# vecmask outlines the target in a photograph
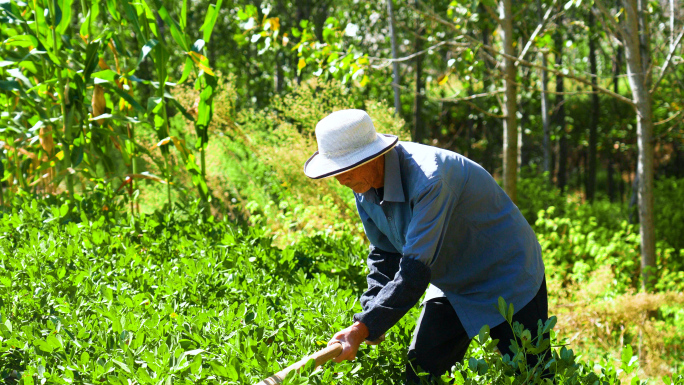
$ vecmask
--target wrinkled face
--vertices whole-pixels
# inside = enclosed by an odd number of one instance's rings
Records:
[[[377,188],[382,187],[384,176],[384,158],[381,156],[372,161],[361,166],[335,176],[339,183],[352,189],[356,193],[361,194],[366,192],[373,187]]]

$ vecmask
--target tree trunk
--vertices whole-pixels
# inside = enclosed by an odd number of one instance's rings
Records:
[[[399,63],[395,60],[393,63],[393,78],[394,100],[394,104],[395,110],[394,115],[401,114],[401,106],[399,85],[400,85]],[[391,43],[392,59],[396,60],[397,58],[396,40],[394,27],[394,23],[393,0],[387,0],[388,18]]]
[[[413,113],[414,113],[413,120],[413,126],[412,141],[420,143],[423,135],[422,104],[423,100],[422,93],[423,84],[422,83],[422,71],[423,55],[418,55],[415,59],[415,93]],[[421,20],[420,18],[416,18],[416,36],[414,42],[414,52],[420,52],[422,49],[422,37],[424,30],[423,26],[420,24]],[[416,9],[418,6],[418,0],[415,3]]]
[[[491,124],[487,125],[487,119],[479,119],[477,123],[477,127],[474,132],[481,133],[481,139],[485,139],[486,143],[482,152],[481,164],[490,174],[494,174],[496,166],[496,162],[492,150],[494,141],[490,138],[496,133],[496,127]],[[491,36],[491,32],[489,28],[490,23],[484,23],[481,33],[481,38],[484,45],[490,45]],[[483,90],[491,92],[493,84],[491,76],[486,76],[482,79],[483,85]],[[478,13],[485,16],[482,17],[488,17],[488,14],[483,5],[480,1],[478,8]],[[485,59],[484,64],[489,71],[493,71],[493,65]],[[490,119],[489,123],[499,122],[498,120],[494,121]]]
[[[622,46],[618,46],[616,52],[616,56],[615,61],[613,64],[613,90],[615,93],[619,93],[619,77],[622,65],[622,58],[624,54]]]
[[[675,0],[669,0],[669,7],[670,13],[669,17],[670,27],[670,44],[669,44],[671,53],[675,48]]]
[[[517,204],[517,152],[518,148],[517,117],[516,115],[517,111],[516,88],[515,82],[516,78],[516,67],[514,61],[509,56],[515,57],[513,45],[513,29],[512,22],[513,16],[511,0],[500,0],[499,5],[500,33],[505,54],[510,55],[504,59],[503,73],[504,75],[504,90],[503,113],[505,117],[503,123],[504,130],[503,147],[503,179],[504,189],[513,202]]]
[[[567,183],[567,136],[565,130],[564,94],[562,94],[564,91],[563,77],[556,75],[556,92],[559,92],[556,97],[556,106],[557,112],[555,117],[555,121],[558,127],[558,157],[557,180],[557,186],[563,192]],[[554,38],[554,42],[556,59],[555,61],[558,68],[561,68],[563,63],[562,54],[564,41],[560,26],[556,32]],[[559,27],[562,23],[562,17],[559,17]]]
[[[551,176],[551,160],[550,137],[550,129],[549,104],[547,92],[548,90],[548,75],[547,71],[543,70],[541,72],[542,93],[541,104],[541,108],[543,131],[543,172],[549,172],[549,179]],[[541,53],[543,66],[547,67],[548,63],[546,55]]]
[[[639,178],[638,171],[635,167],[635,177],[632,182],[631,187],[631,193],[629,202],[628,207],[628,224],[634,224],[639,223],[638,214],[635,219],[636,210],[635,209],[638,205],[639,201],[638,199],[639,193],[638,195]]]
[[[546,70],[541,70],[541,88],[542,92],[541,97],[541,116],[543,128],[543,140],[542,144],[543,150],[543,172],[551,172],[550,164],[551,160],[550,155],[549,108],[547,90],[548,92],[548,74]],[[538,0],[537,3],[540,22],[543,20],[543,13],[540,0]],[[540,53],[542,61],[542,65],[545,69],[548,64],[546,53]],[[549,173],[549,179],[551,176]]]
[[[655,267],[655,240],[653,208],[654,204],[653,189],[653,158],[654,160],[652,98],[650,92],[652,81],[650,67],[651,63],[650,40],[647,7],[645,0],[624,0],[625,18],[624,25],[628,36],[623,36],[624,41],[628,76],[637,112],[637,137],[639,154],[637,161],[637,174],[639,213],[641,245],[642,290],[651,290],[656,281]]]
[[[608,194],[611,202],[615,202],[615,193],[617,192],[621,205],[624,200],[624,186],[622,166],[618,158],[617,165],[618,177],[617,186],[615,186],[613,173],[615,166],[613,159],[612,143],[610,146],[607,146],[608,165]],[[615,59],[613,62],[613,66],[612,70],[613,74],[613,91],[617,94],[619,94],[619,76],[621,72],[622,65],[623,49],[622,45],[618,45],[616,50]],[[614,110],[615,115],[619,113],[616,108]],[[615,101],[614,105],[620,101]]]
[[[476,112],[473,107],[469,105],[467,110],[469,111],[468,116],[466,123],[466,142],[463,155],[469,157],[471,145],[471,140],[473,129],[474,124],[474,120],[470,117],[477,113]],[[469,96],[473,95],[473,81],[472,77],[468,80],[469,86],[467,90],[467,95]]]
[[[522,171],[523,165],[527,164],[529,156],[527,151],[528,147],[525,147],[524,134],[525,136],[524,130],[529,124],[529,114],[526,113],[526,109],[531,99],[525,99],[520,101],[518,107],[522,114],[522,115],[519,121],[518,132],[517,160],[518,170],[518,178]],[[531,87],[531,78],[532,68],[527,67],[521,72],[523,88],[530,89]]]
[[[586,196],[587,200],[593,203],[595,195],[597,154],[597,131],[600,112],[599,105],[599,98],[596,86],[598,74],[597,71],[596,48],[596,35],[594,15],[591,9],[589,11],[589,50],[590,72],[594,75],[591,80],[592,82],[594,94],[592,94],[591,115],[589,130],[589,142],[586,181]]]
[[[491,33],[488,27],[489,23],[484,23],[482,30],[482,34],[481,36],[483,44],[489,46],[490,44],[490,35]],[[484,91],[488,91],[492,84],[492,82],[489,76],[484,76],[484,78],[482,79]],[[489,17],[481,1],[478,7],[478,13],[484,17]],[[493,69],[492,65],[487,59],[484,62],[485,67],[489,70]]]
[[[606,151],[607,159],[607,191],[610,203],[615,201],[615,191],[614,172],[614,168],[612,156],[612,152],[609,146]]]

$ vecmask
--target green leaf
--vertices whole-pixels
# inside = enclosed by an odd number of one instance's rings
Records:
[[[154,48],[159,42],[155,39],[151,39],[142,47],[139,59],[137,65],[138,67],[146,57]]]
[[[477,358],[471,357],[468,361],[468,365],[471,371],[477,372],[478,366],[478,360]]]
[[[3,43],[9,46],[28,47],[32,47],[37,48],[39,45],[39,41],[35,36],[31,35],[16,35],[8,38]]]
[[[461,371],[454,371],[454,384],[457,385],[464,385],[465,381],[465,380],[460,372]]]
[[[7,16],[14,20],[18,21],[23,22],[24,20],[21,15],[21,10],[16,6],[18,5],[14,2],[8,1],[4,1],[0,2],[0,8],[2,8],[5,12]]]
[[[0,89],[6,91],[21,91],[21,89],[20,84],[16,81],[14,80],[10,81],[4,80],[0,80]]]
[[[187,351],[183,353],[183,355],[188,356],[193,356],[201,353],[205,351],[204,349],[194,349],[196,350]]]
[[[186,60],[181,78],[178,82],[180,84],[185,82],[189,76],[192,71],[192,69],[194,65],[192,59],[188,56]]]
[[[57,32],[61,35],[65,33],[69,26],[71,22],[72,16],[72,8],[73,0],[62,0],[61,3],[62,14],[62,18],[57,28]]]
[[[118,13],[117,7],[118,1],[114,0],[107,0],[106,2],[107,8],[110,14],[115,21],[119,22],[121,17],[119,11]]]
[[[510,303],[508,309],[507,315],[507,319],[509,323],[512,323],[512,319],[514,315],[514,308],[512,303]]]
[[[62,13],[61,9],[57,3],[54,4],[55,9],[50,9],[50,7],[44,9],[44,15],[46,23],[50,26],[56,26],[60,24],[62,17]],[[51,2],[47,4],[52,4]]]
[[[167,9],[163,5],[158,9],[158,13],[164,22],[171,30],[171,34],[174,39],[181,47],[184,51],[188,51],[189,49],[188,43],[185,37],[182,33],[180,29],[180,25],[171,17]]]
[[[91,117],[90,121],[96,121],[102,119],[111,119],[128,123],[136,124],[143,123],[143,121],[139,120],[135,117],[125,116],[126,115],[110,114],[106,113],[92,118]]]
[[[482,376],[486,374],[488,369],[488,364],[483,360],[478,360],[477,368],[478,374]]]
[[[206,127],[211,122],[213,109],[213,104],[212,100],[213,92],[213,87],[208,86],[203,89],[200,95],[200,101],[198,107],[198,113],[197,124]]]
[[[84,62],[84,74],[83,72],[84,79],[84,83],[89,83],[92,72],[94,71],[97,65],[98,61],[98,51],[100,47],[100,42],[101,41],[97,40],[88,44],[86,48],[86,58]]]
[[[129,367],[125,363],[112,359],[112,362],[116,364],[127,373],[131,373],[131,371]]]
[[[183,0],[183,2],[180,17],[180,28],[184,33],[187,23],[187,0]]]
[[[47,353],[51,353],[53,350],[53,346],[49,343],[45,341],[38,339],[36,339],[33,341],[35,345],[42,350]]]
[[[91,77],[105,80],[109,81],[113,81],[120,75],[114,71],[110,69],[109,69],[101,71],[95,72],[91,75]]]
[[[114,92],[127,101],[132,106],[137,110],[141,112],[145,113],[146,111],[132,96],[123,90],[118,88],[119,87],[114,86],[109,83],[101,83],[102,86]]]
[[[79,30],[79,34],[85,37],[91,38],[90,37],[88,33],[88,27],[90,23],[91,13],[90,9],[86,16],[84,21],[81,25]]]
[[[144,43],[145,37],[141,31],[139,19],[137,13],[135,9],[131,4],[131,0],[125,0],[123,3],[126,19],[133,25],[134,31],[133,31],[137,38],[139,43]]]
[[[65,203],[61,205],[60,210],[60,217],[64,217],[69,211],[69,206]]]
[[[229,364],[226,367],[227,377],[231,379],[232,380],[238,380],[239,378],[238,372],[237,371],[234,366],[233,366]]]
[[[557,322],[557,320],[556,316],[551,316],[545,323],[542,334],[546,334],[548,332],[553,329]]]
[[[200,29],[203,33],[203,40],[208,43],[210,40],[211,35],[221,8],[222,2],[224,0],[218,0],[215,6],[211,4],[208,8],[204,23]]]
[[[633,355],[633,351],[631,345],[628,344],[623,348],[621,356],[621,360],[622,364],[626,366],[630,364],[629,363]]]
[[[84,154],[84,147],[82,146],[75,146],[71,153],[71,164],[73,168],[78,167],[76,166],[80,165],[83,160]]]
[[[7,73],[19,80],[23,83],[24,87],[28,88],[32,88],[34,86],[33,85],[30,80],[23,74],[19,68],[13,68],[8,70],[7,69]]]
[[[489,335],[490,331],[490,329],[488,325],[484,325],[480,330],[478,335],[478,339],[480,344],[484,344]]]
[[[506,304],[504,299],[500,296],[498,299],[498,310],[502,317],[506,318]]]
[[[194,117],[188,113],[186,109],[174,98],[170,98],[169,100],[170,104],[171,104],[177,108],[185,118],[193,122],[195,121]]]
[[[146,112],[149,113],[154,112],[155,114],[160,107],[161,109],[161,104],[162,98],[160,97],[149,97],[147,103],[147,108]]]

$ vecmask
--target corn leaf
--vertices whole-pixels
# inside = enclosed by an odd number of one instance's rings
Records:
[[[204,23],[200,29],[203,33],[203,40],[208,43],[210,41],[211,35],[217,19],[223,0],[218,0],[216,5],[211,4],[208,8]]]

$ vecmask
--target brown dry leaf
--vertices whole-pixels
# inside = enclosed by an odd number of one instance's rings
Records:
[[[103,70],[105,70],[110,69],[109,65],[108,65],[104,59],[105,58],[100,57],[98,63],[99,67]]]
[[[41,146],[46,152],[46,153],[51,155],[54,148],[54,143],[52,133],[52,128],[50,127],[44,126],[40,128],[39,134],[39,138]]]
[[[104,114],[105,110],[106,102],[104,96],[104,88],[95,84],[93,93],[92,102],[93,118]],[[97,123],[101,125],[104,124],[104,119],[98,119]]]

